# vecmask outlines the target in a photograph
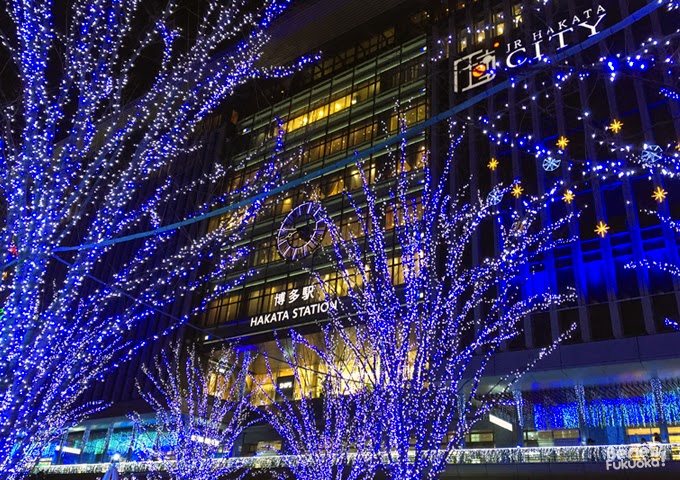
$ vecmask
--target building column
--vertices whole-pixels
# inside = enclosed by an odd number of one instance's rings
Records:
[[[67,443],[68,431],[67,429],[62,435],[60,439],[59,448],[57,455],[56,464],[61,464],[63,457],[63,449],[66,445]]]
[[[466,414],[466,397],[463,392],[459,392],[456,399],[456,406],[459,418],[459,423],[467,420],[463,420]],[[460,448],[465,448],[465,435],[461,439]]]
[[[515,424],[516,432],[516,438],[517,446],[524,447],[524,413],[524,402],[521,390],[515,386],[512,390],[512,392],[516,409],[516,420]]]
[[[589,437],[589,429],[587,419],[587,402],[585,396],[585,390],[583,385],[579,383],[574,386],[577,403],[579,430],[582,443],[584,443]]]
[[[102,457],[104,457],[98,460],[106,462],[110,461],[110,459],[106,458],[108,449],[109,449],[110,442],[114,427],[113,423],[108,427],[107,432],[105,439]]]
[[[83,460],[84,455],[86,446],[89,441],[89,439],[91,431],[91,427],[87,426],[83,434],[81,451],[78,459],[79,463],[84,463]]]

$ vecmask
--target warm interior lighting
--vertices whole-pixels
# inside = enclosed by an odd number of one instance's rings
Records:
[[[494,424],[499,426],[509,431],[513,431],[513,426],[511,423],[504,420],[491,414],[489,414],[489,421]]]
[[[79,454],[81,453],[81,449],[73,447],[63,446],[64,447],[56,446],[55,450],[59,451],[60,450],[64,452],[65,453]]]

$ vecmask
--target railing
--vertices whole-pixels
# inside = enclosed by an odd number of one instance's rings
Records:
[[[645,444],[598,446],[532,447],[469,449],[454,450],[450,453],[448,461],[451,465],[472,464],[518,464],[541,463],[603,463],[615,461],[635,461],[647,459],[656,460],[666,463],[673,461],[680,461],[680,444],[655,444]],[[110,466],[110,462],[96,464],[54,465],[36,467],[35,471],[46,475],[90,474],[105,473]],[[239,466],[258,469],[284,468],[288,462],[295,461],[293,457],[273,456],[237,457],[223,460]],[[122,461],[117,463],[118,471],[122,473],[140,473],[158,469],[161,462],[150,462]]]

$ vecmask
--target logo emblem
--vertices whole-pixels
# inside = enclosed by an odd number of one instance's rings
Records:
[[[482,49],[459,59],[454,62],[454,92],[463,92],[487,83],[493,80],[496,76],[496,56],[494,51]]]

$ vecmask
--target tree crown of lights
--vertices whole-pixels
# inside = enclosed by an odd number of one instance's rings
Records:
[[[262,358],[267,372],[260,378],[253,376],[253,396],[260,405],[256,409],[283,439],[283,445],[279,452],[282,466],[286,468],[298,479],[341,480],[372,479],[379,464],[380,437],[374,421],[375,406],[373,396],[365,390],[365,384],[357,381],[363,374],[351,360],[353,356],[343,343],[342,338],[329,329],[324,329],[316,338],[321,340],[316,344],[292,331],[290,337],[284,340],[277,338],[276,342],[281,358],[271,357],[265,353]],[[285,390],[272,370],[273,361],[280,362],[291,372],[290,384]],[[343,372],[353,372],[353,378],[349,381],[344,377]],[[316,366],[316,370],[309,370],[312,365]]]
[[[94,381],[103,380],[108,368],[133,355],[146,341],[131,343],[126,333],[148,321],[159,337],[189,318],[192,312],[169,312],[172,303],[188,304],[189,294],[210,278],[228,271],[245,253],[245,248],[230,248],[263,202],[254,202],[231,212],[210,232],[191,241],[174,231],[161,231],[146,239],[119,245],[99,245],[112,239],[160,227],[165,220],[186,219],[277,185],[281,159],[273,158],[239,190],[219,194],[216,186],[228,171],[217,163],[209,169],[188,164],[187,159],[199,153],[201,137],[195,134],[201,123],[237,86],[255,77],[286,75],[308,61],[304,58],[293,68],[262,68],[257,63],[269,38],[266,28],[287,6],[288,0],[265,0],[257,5],[234,2],[209,1],[197,30],[182,49],[178,43],[184,33],[172,24],[177,2],[169,0],[160,15],[143,28],[138,0],[78,0],[69,5],[68,20],[63,26],[54,13],[60,8],[50,0],[7,0],[8,31],[1,32],[0,41],[15,66],[19,95],[1,108],[0,139],[0,188],[5,216],[0,238],[0,248],[6,252],[0,294],[4,314],[0,318],[0,470],[4,478],[22,478],[39,457],[44,446],[88,413],[103,407],[98,403],[78,404],[78,399]],[[154,47],[161,48],[158,67],[150,73],[150,86],[129,106],[124,105],[126,89],[134,87],[133,71],[147,60]],[[194,311],[233,286],[233,282],[213,290]],[[225,252],[217,259],[214,252],[226,244]]]
[[[436,478],[444,467],[448,453],[461,444],[473,425],[499,404],[499,399],[541,358],[553,351],[569,330],[522,369],[500,379],[496,385],[485,385],[482,378],[496,352],[520,333],[525,315],[573,299],[573,293],[545,291],[526,295],[522,288],[534,268],[539,268],[543,253],[573,239],[563,237],[562,230],[575,216],[569,212],[546,225],[539,225],[540,213],[549,204],[556,191],[524,200],[509,211],[501,211],[500,201],[516,185],[497,187],[493,196],[470,195],[464,188],[456,197],[444,194],[462,135],[452,133],[450,147],[444,158],[431,161],[441,170],[437,179],[426,166],[422,192],[410,194],[418,179],[406,171],[406,141],[396,151],[397,172],[396,186],[386,199],[378,187],[365,181],[362,194],[351,196],[364,235],[346,239],[332,221],[328,222],[333,241],[332,256],[348,291],[347,297],[330,310],[335,333],[353,354],[366,392],[370,392],[374,426],[381,439],[386,471],[391,478]],[[486,228],[499,229],[500,239],[494,256],[479,258],[471,253],[472,239]],[[335,294],[316,274],[329,300]],[[393,226],[386,228],[387,216],[393,218]],[[403,285],[399,276],[399,267],[403,273]]]
[[[178,341],[168,355],[164,350],[152,369],[145,366],[143,370],[149,380],[153,383],[154,391],[146,391],[137,384],[139,392],[155,413],[155,419],[150,425],[138,415],[133,416],[138,445],[144,458],[150,461],[156,472],[166,471],[174,480],[208,480],[231,474],[242,478],[248,471],[239,471],[238,464],[222,460],[217,456],[230,456],[239,435],[253,423],[248,404],[249,396],[244,394],[246,381],[251,361],[250,356],[238,354],[231,348],[223,349],[217,358],[210,358],[206,368],[202,368],[194,347],[190,347],[183,362],[181,345]]]

